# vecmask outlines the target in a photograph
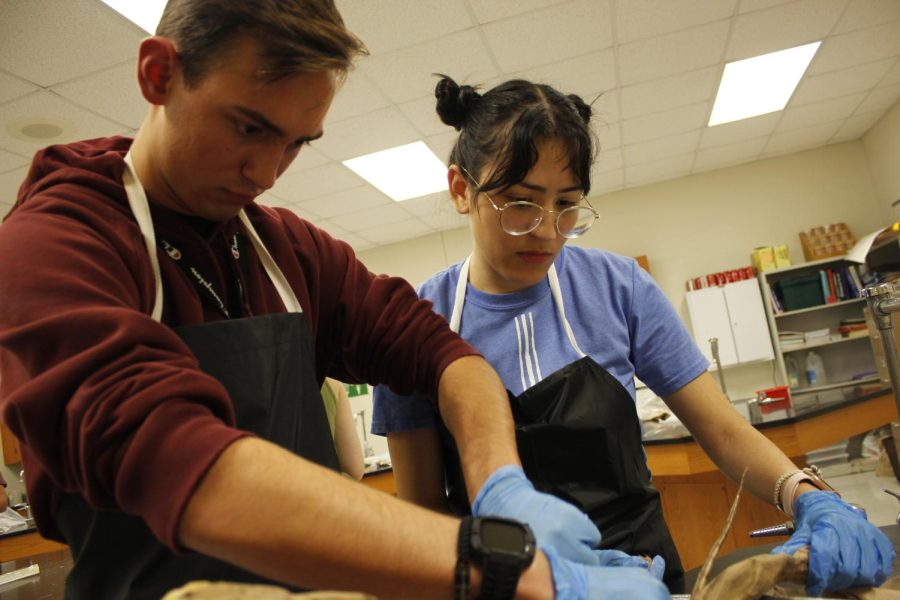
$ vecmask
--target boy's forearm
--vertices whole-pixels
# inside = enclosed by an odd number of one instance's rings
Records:
[[[509,464],[520,465],[515,439],[514,423],[506,390],[497,374],[484,359],[478,356],[466,356],[451,363],[442,374],[439,387],[439,406],[442,417],[457,444],[471,502],[487,478],[499,467]]]

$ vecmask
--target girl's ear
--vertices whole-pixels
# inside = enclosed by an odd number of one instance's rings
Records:
[[[469,197],[469,180],[457,165],[451,165],[447,173],[448,180],[449,192],[454,206],[459,214],[467,214],[471,212],[471,204],[474,199]]]
[[[138,81],[141,92],[144,97],[150,104],[157,105],[165,104],[172,86],[178,65],[178,55],[173,43],[169,38],[154,36],[142,40],[139,47],[138,65]]]

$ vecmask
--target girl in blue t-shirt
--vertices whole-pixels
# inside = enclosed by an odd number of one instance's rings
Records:
[[[885,536],[835,495],[814,473],[798,471],[790,459],[735,411],[707,371],[707,363],[661,291],[635,261],[600,250],[564,246],[592,226],[598,215],[587,199],[594,152],[590,107],[579,96],[563,94],[549,86],[518,80],[503,83],[483,94],[443,76],[436,87],[437,113],[460,133],[449,158],[448,189],[456,212],[469,215],[474,250],[467,260],[431,277],[418,290],[466,341],[478,349],[498,372],[510,392],[520,457],[526,475],[539,490],[551,492],[585,510],[603,534],[601,546],[640,556],[663,557],[667,581],[683,573],[644,456],[634,398],[636,376],[662,398],[726,475],[737,481],[747,468],[746,487],[762,499],[773,502],[795,520],[796,533],[775,551],[791,553],[811,545],[808,589],[815,594],[825,589],[882,583],[889,572],[894,550]],[[399,496],[432,508],[466,512],[470,506],[454,445],[433,405],[427,398],[389,399],[394,393],[383,387],[376,389],[372,432],[387,435]],[[492,514],[476,498],[476,514]],[[651,570],[661,571],[663,560],[656,560]]]

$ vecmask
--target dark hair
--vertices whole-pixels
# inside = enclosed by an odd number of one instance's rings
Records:
[[[227,59],[228,51],[245,35],[260,41],[264,65],[259,76],[266,81],[274,81],[296,73],[335,70],[341,77],[349,71],[355,58],[368,53],[362,42],[345,27],[343,20],[332,0],[168,0],[155,34],[173,40],[183,66],[186,85],[193,88],[211,70]]]
[[[436,110],[442,121],[461,132],[449,156],[449,163],[459,165],[475,178],[488,163],[494,167],[487,181],[477,182],[481,191],[507,188],[522,181],[537,162],[538,156],[536,143],[555,139],[563,144],[572,170],[586,195],[590,189],[590,172],[594,157],[595,137],[590,127],[591,109],[578,95],[565,95],[551,86],[517,79],[500,84],[482,95],[471,85],[460,86],[444,74],[435,88]]]

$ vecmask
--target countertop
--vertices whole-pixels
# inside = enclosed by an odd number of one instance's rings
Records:
[[[759,422],[750,421],[756,429],[762,430],[790,424],[794,424],[838,410],[862,403],[882,395],[891,393],[891,387],[887,387],[839,400],[817,403],[813,403],[790,411],[787,417]],[[658,445],[682,443],[694,440],[691,435],[681,435],[679,436],[649,436],[644,438],[643,443],[647,445]]]

